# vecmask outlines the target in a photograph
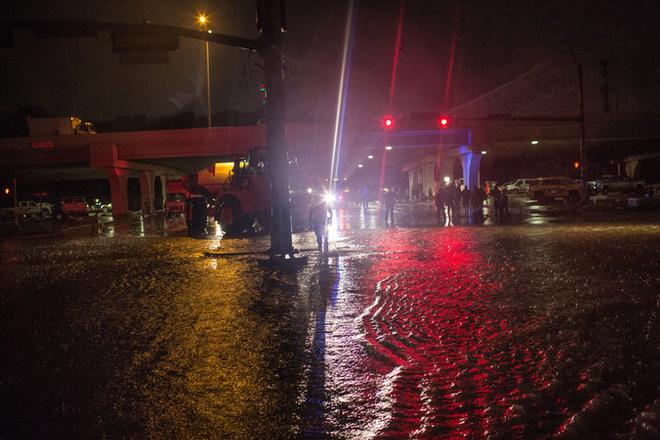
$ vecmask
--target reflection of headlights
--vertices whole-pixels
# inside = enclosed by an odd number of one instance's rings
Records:
[[[327,204],[330,204],[334,202],[335,200],[335,195],[332,193],[327,193],[324,195],[324,199]]]

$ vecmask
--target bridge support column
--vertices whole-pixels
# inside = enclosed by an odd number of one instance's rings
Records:
[[[107,168],[107,174],[111,189],[112,211],[113,217],[116,217],[128,214],[128,174],[129,176],[128,170],[120,168]]]
[[[481,154],[470,151],[468,151],[461,154],[460,157],[463,173],[465,186],[470,190],[472,190],[480,186],[480,178],[479,174],[480,166]]]
[[[154,209],[157,211],[163,211],[165,208],[165,202],[167,195],[166,184],[167,178],[167,174],[157,174],[154,178]]]
[[[154,188],[154,173],[147,171],[141,171],[138,175],[140,189],[141,199],[141,208],[142,214],[149,214],[153,212],[154,208],[154,197],[155,193]]]

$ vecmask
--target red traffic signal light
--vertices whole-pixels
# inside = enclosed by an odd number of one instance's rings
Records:
[[[394,118],[390,116],[387,116],[383,118],[382,124],[385,129],[390,129],[394,128],[395,122]]]
[[[448,128],[450,121],[449,117],[445,116],[441,116],[438,120],[438,123],[441,128]]]

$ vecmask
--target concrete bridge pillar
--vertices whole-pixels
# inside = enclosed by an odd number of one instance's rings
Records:
[[[107,168],[106,170],[108,178],[110,184],[112,205],[112,213],[114,217],[116,217],[128,214],[128,177],[129,175],[128,170],[120,168]]]
[[[151,214],[154,210],[154,197],[155,193],[154,188],[154,173],[149,171],[141,171],[138,175],[141,198],[141,208],[142,214]]]
[[[465,186],[470,190],[472,190],[480,186],[480,177],[479,173],[481,156],[480,152],[468,151],[461,153],[460,157],[463,173]]]
[[[154,178],[154,209],[157,211],[163,211],[165,208],[165,201],[167,192],[166,189],[167,174],[157,174]],[[160,195],[160,197],[157,196]]]

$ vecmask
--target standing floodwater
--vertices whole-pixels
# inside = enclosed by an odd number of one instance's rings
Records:
[[[313,234],[297,234],[295,247],[309,250],[306,266],[280,271],[247,256],[219,257],[205,252],[238,253],[268,247],[268,238],[229,240],[149,236],[90,237],[67,240],[4,241],[0,243],[1,341],[2,438],[495,438],[655,438],[660,426],[660,373],[658,313],[660,306],[660,227],[645,223],[488,227],[356,229],[361,213],[348,222],[339,212],[328,262],[318,261]]]

